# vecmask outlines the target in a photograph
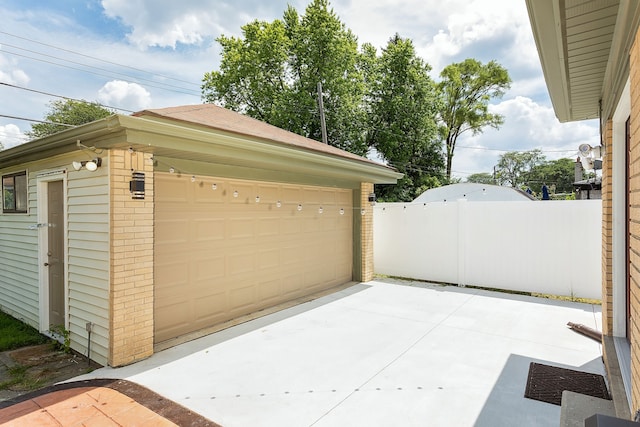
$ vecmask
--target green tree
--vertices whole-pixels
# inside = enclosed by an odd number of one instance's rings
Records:
[[[232,110],[241,112],[274,125],[316,140],[322,140],[320,113],[318,105],[318,83],[322,84],[328,142],[332,145],[362,155],[366,154],[365,133],[362,127],[365,118],[363,106],[364,88],[363,73],[358,67],[360,57],[357,39],[330,8],[327,0],[313,0],[307,7],[302,17],[291,5],[286,10],[282,19],[269,23],[256,21],[242,27],[243,38],[228,38],[222,35],[218,40],[222,47],[221,70],[205,73],[202,86],[204,102],[217,103]]]
[[[67,129],[71,126],[77,126],[110,116],[115,112],[100,105],[101,104],[66,99],[53,101],[49,103],[49,112],[45,115],[44,120],[48,123],[42,123],[32,124],[31,130],[25,134],[33,139],[41,138]]]
[[[563,158],[557,160],[547,161],[539,165],[534,166],[529,173],[528,178],[525,184],[531,188],[540,189],[544,184],[551,185],[555,185],[555,193],[571,193],[574,191],[575,169],[575,161],[567,158]]]
[[[439,103],[434,83],[429,76],[430,66],[417,56],[411,40],[401,38],[397,33],[388,43],[377,60],[371,58],[375,54],[370,46],[365,46],[365,59],[363,63],[367,65],[366,79],[371,87],[368,96],[370,104],[368,145],[375,148],[387,162],[405,175],[396,185],[376,187],[376,192],[384,201],[410,201],[426,189],[439,186],[441,182],[444,163],[440,143],[438,139],[436,119]]]
[[[279,20],[269,23],[256,20],[242,27],[243,38],[220,36],[217,40],[221,45],[223,53],[219,71],[214,71],[204,74],[203,97],[207,102],[216,102],[228,108],[281,127],[286,123],[286,116],[283,112],[285,100],[290,96],[291,89],[288,82],[287,62],[289,58],[290,44],[283,22]]]
[[[474,134],[481,133],[484,127],[488,126],[498,129],[505,119],[501,115],[489,113],[489,101],[493,98],[500,98],[510,86],[511,80],[506,69],[495,61],[491,61],[484,65],[479,61],[474,59],[467,59],[459,63],[454,63],[444,68],[440,75],[441,80],[438,86],[443,102],[443,106],[439,114],[441,125],[440,130],[442,139],[445,143],[446,153],[446,177],[451,178],[451,167],[457,140],[462,133],[470,131]]]
[[[530,180],[532,170],[544,164],[545,158],[539,149],[523,152],[508,152],[501,155],[496,166],[496,179],[498,184],[510,186],[515,188],[519,188]]]
[[[482,172],[484,173],[478,173],[472,174],[467,177],[466,182],[472,183],[487,184],[495,184],[495,182],[494,178],[492,174],[486,173]]]

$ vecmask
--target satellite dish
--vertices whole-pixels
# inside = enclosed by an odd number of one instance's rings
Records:
[[[592,148],[589,144],[584,143],[579,145],[579,152],[582,157],[587,157],[590,155]]]

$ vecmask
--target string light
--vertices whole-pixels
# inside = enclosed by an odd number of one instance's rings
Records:
[[[218,190],[219,188],[218,183],[212,182],[207,184],[206,179],[200,182],[200,186],[206,185],[210,185],[212,190]],[[168,169],[170,174],[177,174],[178,179],[182,177],[182,172],[179,172],[175,167],[171,166]],[[269,201],[272,207],[274,202],[277,208],[282,208],[285,203],[281,200]],[[316,205],[318,214],[324,214],[324,207],[325,206],[311,202],[312,205]],[[360,210],[362,216],[366,214],[366,210],[359,207],[349,207],[346,209]],[[303,203],[298,203],[293,205],[295,205],[298,212],[303,211]],[[190,176],[190,181],[194,183],[199,180],[195,174]],[[260,203],[264,201],[259,194],[255,198],[255,203]],[[235,190],[231,193],[234,198],[239,198],[239,190]],[[342,217],[347,210],[343,207],[339,209],[339,213]],[[226,195],[225,191],[222,195]]]

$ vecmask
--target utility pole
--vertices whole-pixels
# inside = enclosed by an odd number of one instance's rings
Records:
[[[319,110],[321,123],[322,141],[324,144],[328,144],[326,126],[325,117],[324,113],[323,100],[322,83],[319,81],[317,84]]]

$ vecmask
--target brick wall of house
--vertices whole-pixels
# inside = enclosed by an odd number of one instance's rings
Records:
[[[119,366],[129,364],[150,356],[153,352],[154,333],[153,312],[154,284],[153,280],[154,216],[153,189],[153,166],[149,155],[123,150],[111,150],[110,155],[111,246],[110,333],[111,344],[109,362],[110,366]],[[132,199],[129,184],[134,170],[145,173],[145,200]]]
[[[640,146],[639,142],[640,134],[640,46],[639,33],[636,33],[635,41],[632,46],[630,54],[630,93],[631,103],[630,126],[630,141],[631,147],[629,155],[629,187],[630,209],[629,219],[630,239],[630,291],[631,325],[630,330],[632,395],[631,412],[633,416],[640,407],[640,271]]]
[[[613,155],[612,138],[612,122],[610,119],[603,128],[603,139],[605,152],[602,158],[603,162],[602,169],[602,333],[606,335],[613,335],[613,291],[612,268],[613,227],[612,206],[612,169],[613,163],[612,159]]]
[[[368,199],[370,194],[374,192],[374,185],[371,183],[361,183],[360,200],[361,209],[364,211],[364,215],[361,215],[361,228],[360,232],[361,246],[361,276],[360,281],[365,282],[373,280],[374,273],[373,252],[373,208]]]

